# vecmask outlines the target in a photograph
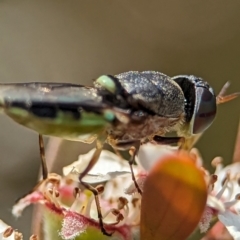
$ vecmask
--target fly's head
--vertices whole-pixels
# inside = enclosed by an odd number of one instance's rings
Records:
[[[179,75],[172,78],[181,88],[183,92],[185,99],[185,117],[184,132],[189,135],[202,133],[211,125],[215,117],[216,113],[217,106],[216,97],[214,92],[211,86],[201,78],[191,75]]]

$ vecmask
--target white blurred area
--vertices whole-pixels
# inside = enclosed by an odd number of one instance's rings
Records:
[[[95,78],[102,74],[114,74],[131,70],[153,70],[160,71],[170,76],[181,74],[194,74],[204,77],[218,92],[225,81],[231,81],[230,91],[240,91],[240,70],[239,66],[240,58],[240,34],[239,27],[240,17],[239,13],[240,1],[236,0],[229,2],[224,0],[214,1],[182,1],[174,0],[170,1],[108,0],[103,1],[73,0],[69,1],[65,0],[0,0],[0,83],[33,81],[70,82],[90,85]],[[28,210],[21,219],[16,221],[11,215],[11,207],[16,199],[33,187],[37,179],[39,163],[38,138],[36,134],[14,123],[4,116],[0,116],[0,218],[22,231],[28,236],[30,223],[30,211]],[[239,99],[220,107],[218,117],[214,124],[205,134],[198,145],[205,159],[209,162],[215,155],[222,155],[227,161],[231,161],[232,154],[239,117]],[[59,156],[58,169],[62,166],[76,160],[79,153],[88,151],[86,146],[78,143],[66,142]]]

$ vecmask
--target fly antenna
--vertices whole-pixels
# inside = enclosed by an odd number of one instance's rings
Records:
[[[227,90],[230,85],[230,84],[229,80],[228,82],[226,82],[220,91],[216,98],[217,104],[221,104],[232,100],[239,96],[240,94],[240,92],[233,93],[228,95],[225,95]]]

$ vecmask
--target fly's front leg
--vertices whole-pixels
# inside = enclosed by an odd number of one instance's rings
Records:
[[[179,145],[181,149],[182,147],[183,146],[185,142],[185,138],[183,137],[167,137],[155,135],[153,138],[153,141],[158,144],[168,145],[175,144]]]
[[[200,134],[196,134],[189,137],[185,138],[185,142],[182,144],[181,149],[183,149],[187,151],[190,151],[192,148],[196,143],[199,139],[201,137],[202,133],[198,133]]]
[[[101,230],[104,235],[111,236],[112,234],[113,233],[109,233],[105,230],[103,220],[98,194],[98,190],[89,184],[83,181],[83,179],[88,173],[92,168],[98,160],[100,156],[102,149],[103,146],[102,145],[98,140],[97,142],[97,146],[95,151],[88,165],[84,171],[80,174],[79,179],[80,182],[83,186],[94,194],[95,201],[97,209],[98,215],[99,223]]]
[[[196,134],[189,137],[167,137],[155,135],[153,138],[153,141],[158,144],[169,145],[173,144],[177,144],[179,147],[179,149],[186,150],[186,151],[190,151],[193,146],[197,141],[200,138],[201,134]]]
[[[116,147],[124,150],[129,149],[130,151],[131,158],[130,159],[128,162],[129,162],[130,169],[131,171],[132,179],[138,192],[142,195],[142,191],[139,186],[136,180],[133,170],[133,165],[135,162],[135,158],[139,150],[141,144],[140,140],[131,140],[127,141],[121,141],[116,144]]]

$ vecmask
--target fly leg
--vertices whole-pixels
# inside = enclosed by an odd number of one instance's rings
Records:
[[[102,216],[100,204],[98,196],[98,190],[89,184],[82,181],[82,180],[95,164],[98,160],[101,152],[102,150],[102,146],[99,141],[98,143],[97,141],[97,148],[92,157],[92,158],[89,163],[85,170],[80,174],[79,179],[80,183],[86,188],[91,191],[94,195],[97,208],[99,223],[102,233],[108,236],[110,236],[113,234],[107,232],[104,227],[103,218]],[[45,152],[44,147],[44,143],[42,135],[39,134],[39,145],[41,160],[42,170],[43,180],[47,179],[48,175],[48,171],[46,163]]]
[[[41,162],[42,172],[42,177],[43,179],[39,181],[35,187],[30,191],[17,199],[15,202],[16,203],[17,203],[26,196],[31,193],[41,185],[44,181],[45,180],[48,178],[48,171],[46,163],[45,153],[44,146],[43,136],[40,133],[39,136],[39,146]]]
[[[186,150],[186,151],[190,151],[193,146],[197,141],[201,135],[202,134],[197,134],[187,138],[183,137],[167,137],[155,135],[153,138],[153,141],[158,144],[163,144],[167,145],[176,144],[179,146],[179,149]]]
[[[121,141],[117,142],[116,146],[120,149],[125,150],[129,149],[130,151],[131,158],[130,159],[128,162],[129,162],[130,169],[132,177],[132,179],[138,192],[138,193],[142,195],[142,191],[139,186],[136,180],[133,170],[133,165],[135,162],[135,158],[139,150],[141,144],[140,140],[131,140],[127,141]]]
[[[80,174],[79,179],[80,182],[83,186],[94,194],[95,201],[97,209],[98,215],[99,223],[101,230],[104,235],[111,236],[112,234],[113,233],[108,233],[104,227],[103,218],[102,216],[100,204],[98,194],[98,190],[89,184],[83,181],[83,179],[88,173],[92,168],[98,160],[100,156],[102,149],[102,145],[98,140],[97,142],[97,146],[95,151],[88,165],[84,171]]]
[[[48,175],[48,171],[46,163],[45,153],[44,144],[43,137],[40,133],[39,135],[39,143],[40,155],[41,159],[42,173],[43,180],[47,179]]]
[[[158,144],[169,145],[173,144],[177,144],[181,147],[180,148],[184,145],[185,141],[185,138],[183,137],[167,137],[155,135],[153,138],[153,141]]]
[[[185,139],[185,142],[181,145],[181,149],[183,149],[187,151],[190,151],[192,148],[196,143],[199,139],[201,137],[202,133],[198,133],[200,134],[196,134],[189,137]]]

